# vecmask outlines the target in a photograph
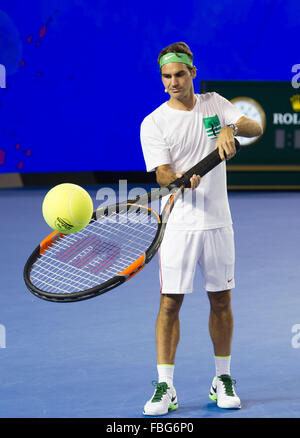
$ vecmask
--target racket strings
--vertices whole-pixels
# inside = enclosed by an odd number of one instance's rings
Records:
[[[33,265],[31,273],[31,281],[38,288],[50,293],[71,293],[86,290],[97,286],[122,272],[145,252],[152,242],[157,231],[159,219],[144,209],[141,211],[137,208],[127,212],[115,212],[109,216],[100,216],[81,231],[57,239],[53,244]]]
[[[128,226],[123,217],[119,223],[111,217],[105,219],[105,228],[101,223],[102,233],[105,239],[102,243],[102,248],[108,247],[113,245],[106,239],[111,238],[115,238],[117,232],[118,234],[118,238],[117,243],[124,235],[126,239],[126,248],[128,250],[129,258],[123,247],[123,253],[122,258],[124,261],[124,268],[129,265],[127,263],[132,262],[133,258],[133,253],[140,247],[145,248],[145,240],[148,242],[153,240],[153,229],[157,230],[157,222],[149,226],[147,223],[133,222]],[[81,240],[78,233],[72,235],[68,235],[68,239],[65,238],[60,240],[59,245],[55,245],[50,249],[53,251],[59,251],[63,248],[65,248],[68,256],[73,252],[75,257],[79,253]],[[85,240],[83,242],[86,247],[88,242],[93,243],[93,239],[89,235],[99,236],[99,231],[98,222],[94,221],[88,225],[89,229],[84,229],[82,233],[86,236]],[[114,214],[115,217],[120,218],[120,214]],[[119,249],[119,244],[115,247]],[[88,231],[89,236],[86,235]],[[147,236],[147,230],[148,232],[148,239]],[[62,256],[60,258],[62,261]]]
[[[136,246],[137,241],[144,245],[144,240],[147,235],[147,230],[151,238],[153,235],[153,226],[157,228],[157,221],[149,225],[145,220],[145,222],[137,221],[134,214],[129,215],[125,215],[118,213],[113,213],[112,215],[105,219],[105,237],[110,237],[115,235],[115,233],[119,232],[123,234],[128,233],[127,240],[127,246],[132,245],[130,246],[134,249]],[[98,229],[93,230],[92,228],[88,231],[98,236]],[[129,237],[133,230],[133,227],[137,235],[132,235],[131,240]],[[143,213],[140,215],[142,219],[146,220],[146,216],[145,213]],[[132,222],[129,226],[127,218]],[[98,218],[99,220],[103,218]],[[94,222],[97,223],[97,221]]]

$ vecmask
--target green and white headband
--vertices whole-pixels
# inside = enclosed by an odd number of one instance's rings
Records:
[[[185,53],[180,53],[170,52],[172,53],[167,53],[160,58],[160,62],[159,63],[161,69],[163,65],[170,63],[183,63],[188,65],[193,66],[193,63],[189,56]]]

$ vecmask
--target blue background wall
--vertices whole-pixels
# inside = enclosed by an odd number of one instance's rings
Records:
[[[6,66],[6,88],[0,89],[0,172],[103,171],[145,170],[139,139],[139,129],[142,119],[166,99],[156,62],[160,49],[175,41],[184,41],[191,46],[198,71],[194,89],[199,93],[201,80],[291,80],[291,67],[299,61],[298,53],[300,2],[290,0],[256,1],[179,1],[165,2],[161,1],[51,0],[0,0],[0,63]]]

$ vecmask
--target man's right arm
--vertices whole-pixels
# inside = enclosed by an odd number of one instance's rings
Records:
[[[165,186],[169,184],[175,180],[176,179],[181,177],[184,173],[185,172],[174,174],[169,164],[165,164],[165,165],[158,166],[156,169],[156,177],[157,183],[161,186]],[[200,184],[200,179],[201,179],[199,175],[193,175],[190,179],[191,184],[191,188],[194,189]]]
[[[157,183],[161,186],[165,186],[169,184],[177,178],[176,173],[175,175],[171,168],[172,167],[168,164],[163,165],[159,166],[156,169],[156,177]]]

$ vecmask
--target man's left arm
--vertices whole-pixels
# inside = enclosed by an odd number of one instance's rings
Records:
[[[219,154],[222,160],[232,158],[236,153],[235,149],[234,138],[234,130],[231,126],[226,126],[221,129],[217,139],[216,146],[219,150]],[[235,124],[237,128],[236,136],[247,137],[255,137],[259,136],[263,134],[263,129],[261,125],[257,122],[243,115]]]
[[[245,116],[243,116],[237,121],[236,125],[238,129],[238,131],[236,135],[243,137],[252,137],[261,136],[263,133],[263,129],[260,123],[257,122]]]

